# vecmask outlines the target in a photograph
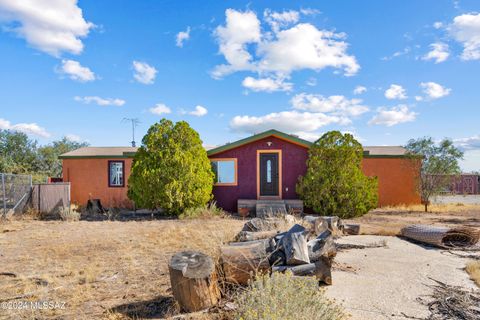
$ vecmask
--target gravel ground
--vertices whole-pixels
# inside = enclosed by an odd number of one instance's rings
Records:
[[[342,303],[353,319],[371,320],[376,319],[406,319],[401,313],[419,318],[426,317],[430,314],[427,307],[418,302],[417,298],[432,291],[424,284],[432,284],[428,277],[453,285],[457,285],[469,288],[477,288],[463,269],[467,260],[450,254],[442,250],[419,245],[394,237],[362,235],[344,237],[338,240],[339,243],[368,244],[386,242],[386,247],[361,249],[353,249],[339,252],[335,260],[339,267],[333,273],[333,285],[327,288],[327,295]]]

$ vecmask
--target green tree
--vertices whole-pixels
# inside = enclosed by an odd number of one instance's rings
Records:
[[[343,134],[338,131],[330,131],[325,134],[313,144],[309,151],[309,157],[307,161],[307,171],[297,184],[297,192],[304,201],[306,206],[312,208],[315,212],[325,215],[337,215],[344,219],[363,215],[378,205],[378,185],[376,177],[368,177],[363,174],[361,167],[361,163],[363,156],[363,149],[360,143],[350,134]]]
[[[19,174],[31,173],[39,170],[40,165],[37,156],[37,142],[28,138],[26,134],[21,132],[6,130],[0,130],[0,172]]]
[[[174,123],[163,118],[159,123],[152,125],[142,140],[142,146],[138,149],[133,162],[131,174],[128,181],[128,196],[139,207],[151,209],[164,209],[168,214],[179,215],[186,209],[204,206],[211,198],[214,177],[208,157],[198,133],[184,121]]]
[[[452,176],[460,174],[460,169],[458,161],[463,158],[463,152],[454,146],[452,140],[445,139],[436,144],[431,137],[422,137],[424,138],[410,139],[405,147],[408,151],[408,155],[413,158],[423,156],[423,161],[410,161],[411,165],[415,166],[415,171],[418,172],[417,181],[417,189],[425,208],[425,212],[427,212],[431,197],[445,190],[452,182]]]
[[[38,148],[38,155],[40,166],[40,171],[51,177],[60,177],[62,174],[62,163],[58,156],[62,154],[79,148],[88,146],[89,144],[85,142],[75,142],[64,137],[60,140],[56,141],[42,147]]]

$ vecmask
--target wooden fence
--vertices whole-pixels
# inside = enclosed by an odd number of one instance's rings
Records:
[[[30,207],[42,213],[53,214],[57,212],[60,207],[70,207],[70,182],[64,182],[62,183],[34,184],[32,190],[30,200]]]

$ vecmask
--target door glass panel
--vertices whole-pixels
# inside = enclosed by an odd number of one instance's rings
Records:
[[[271,160],[267,160],[267,164],[266,162],[267,168],[267,183],[271,183],[272,181],[272,173]]]

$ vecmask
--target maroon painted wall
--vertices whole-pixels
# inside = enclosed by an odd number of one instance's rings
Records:
[[[221,158],[237,158],[238,164],[237,174],[238,176],[237,186],[214,186],[213,193],[218,205],[228,211],[237,212],[237,199],[257,199],[257,150],[282,150],[282,199],[298,199],[295,188],[299,176],[304,175],[306,170],[306,162],[308,155],[308,149],[272,136],[210,156],[210,159]],[[273,142],[269,147],[266,142]]]

